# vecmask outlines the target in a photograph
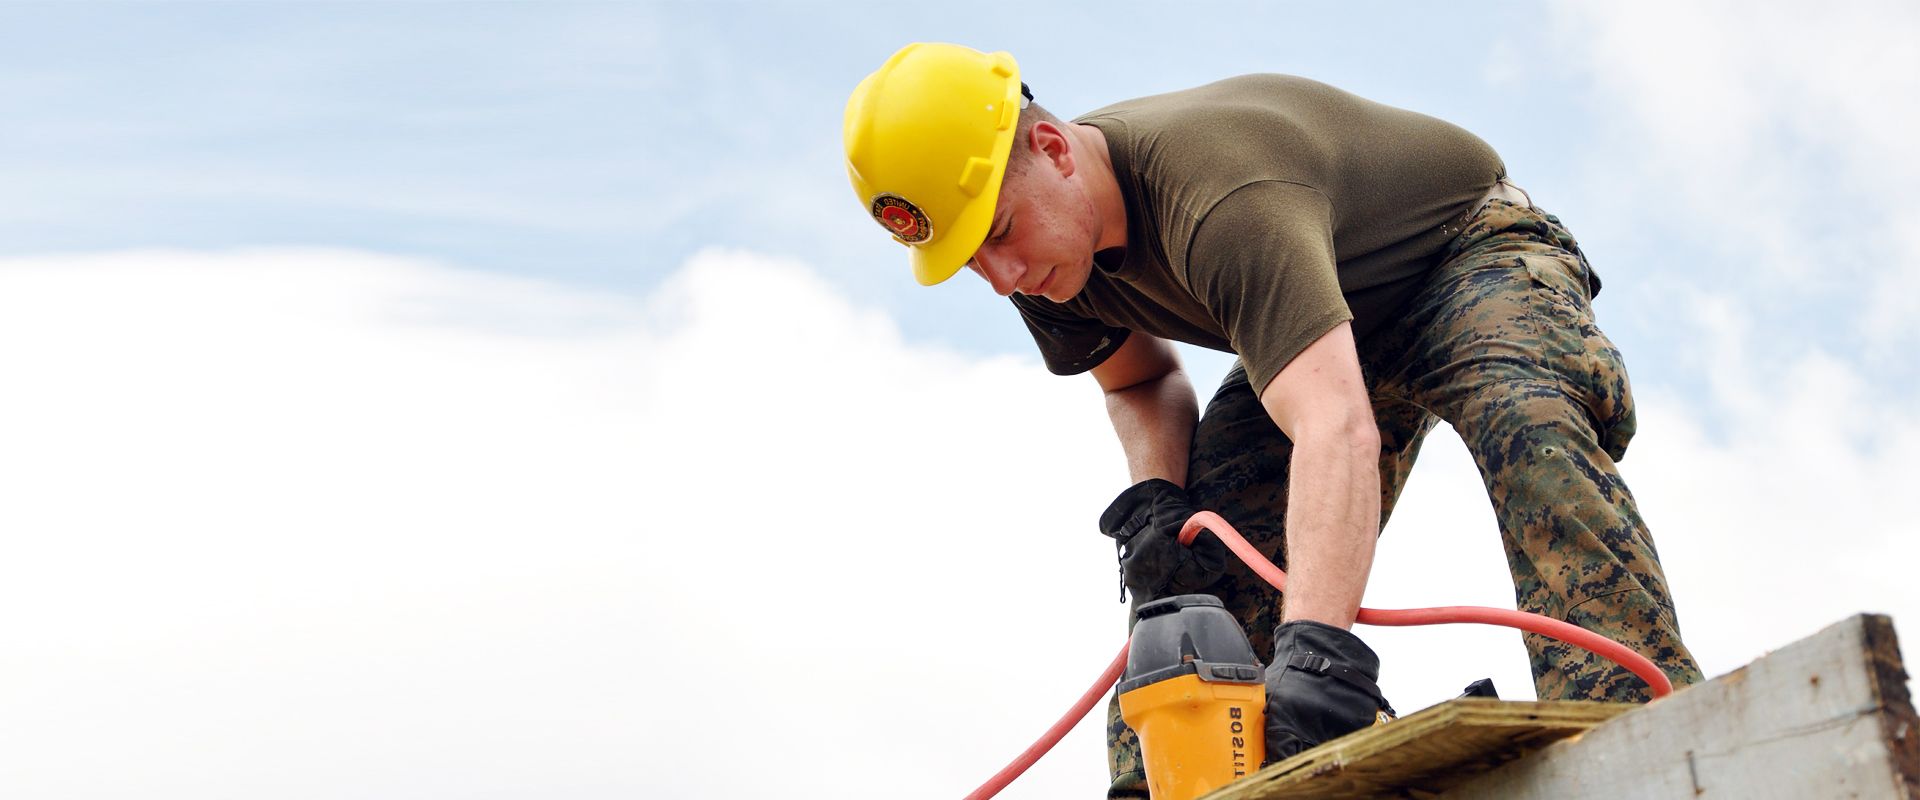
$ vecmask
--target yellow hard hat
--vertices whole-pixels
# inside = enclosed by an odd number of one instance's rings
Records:
[[[846,105],[843,134],[849,179],[871,216],[908,248],[915,277],[924,286],[949,279],[971,258],[989,231],[1024,96],[1016,60],[1007,52],[986,53],[955,44],[915,43],[902,48],[857,86]]]

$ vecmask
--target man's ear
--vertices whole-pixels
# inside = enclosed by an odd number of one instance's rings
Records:
[[[1072,176],[1076,168],[1071,140],[1059,126],[1049,121],[1042,120],[1034,123],[1030,130],[1029,145],[1034,155],[1047,161],[1063,178]]]

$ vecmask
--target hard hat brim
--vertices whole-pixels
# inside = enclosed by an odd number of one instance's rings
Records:
[[[925,245],[909,246],[911,265],[917,282],[924,286],[932,286],[948,280],[970,261],[991,230],[1008,160],[1002,158],[977,199],[954,221],[950,232]],[[1002,136],[1006,140],[998,145],[1004,150],[1011,149],[1012,130]]]

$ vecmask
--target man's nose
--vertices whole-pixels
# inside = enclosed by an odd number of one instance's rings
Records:
[[[1018,260],[993,252],[984,247],[975,254],[972,264],[977,272],[989,282],[995,292],[1002,296],[1008,296],[1013,292],[1025,270]]]

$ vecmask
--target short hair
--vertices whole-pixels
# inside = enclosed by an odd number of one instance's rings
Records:
[[[1024,173],[1027,165],[1033,158],[1028,145],[1032,128],[1037,122],[1045,121],[1058,126],[1063,125],[1062,120],[1038,104],[1031,103],[1021,111],[1017,122],[1007,169],[1007,176],[1013,177]]]

